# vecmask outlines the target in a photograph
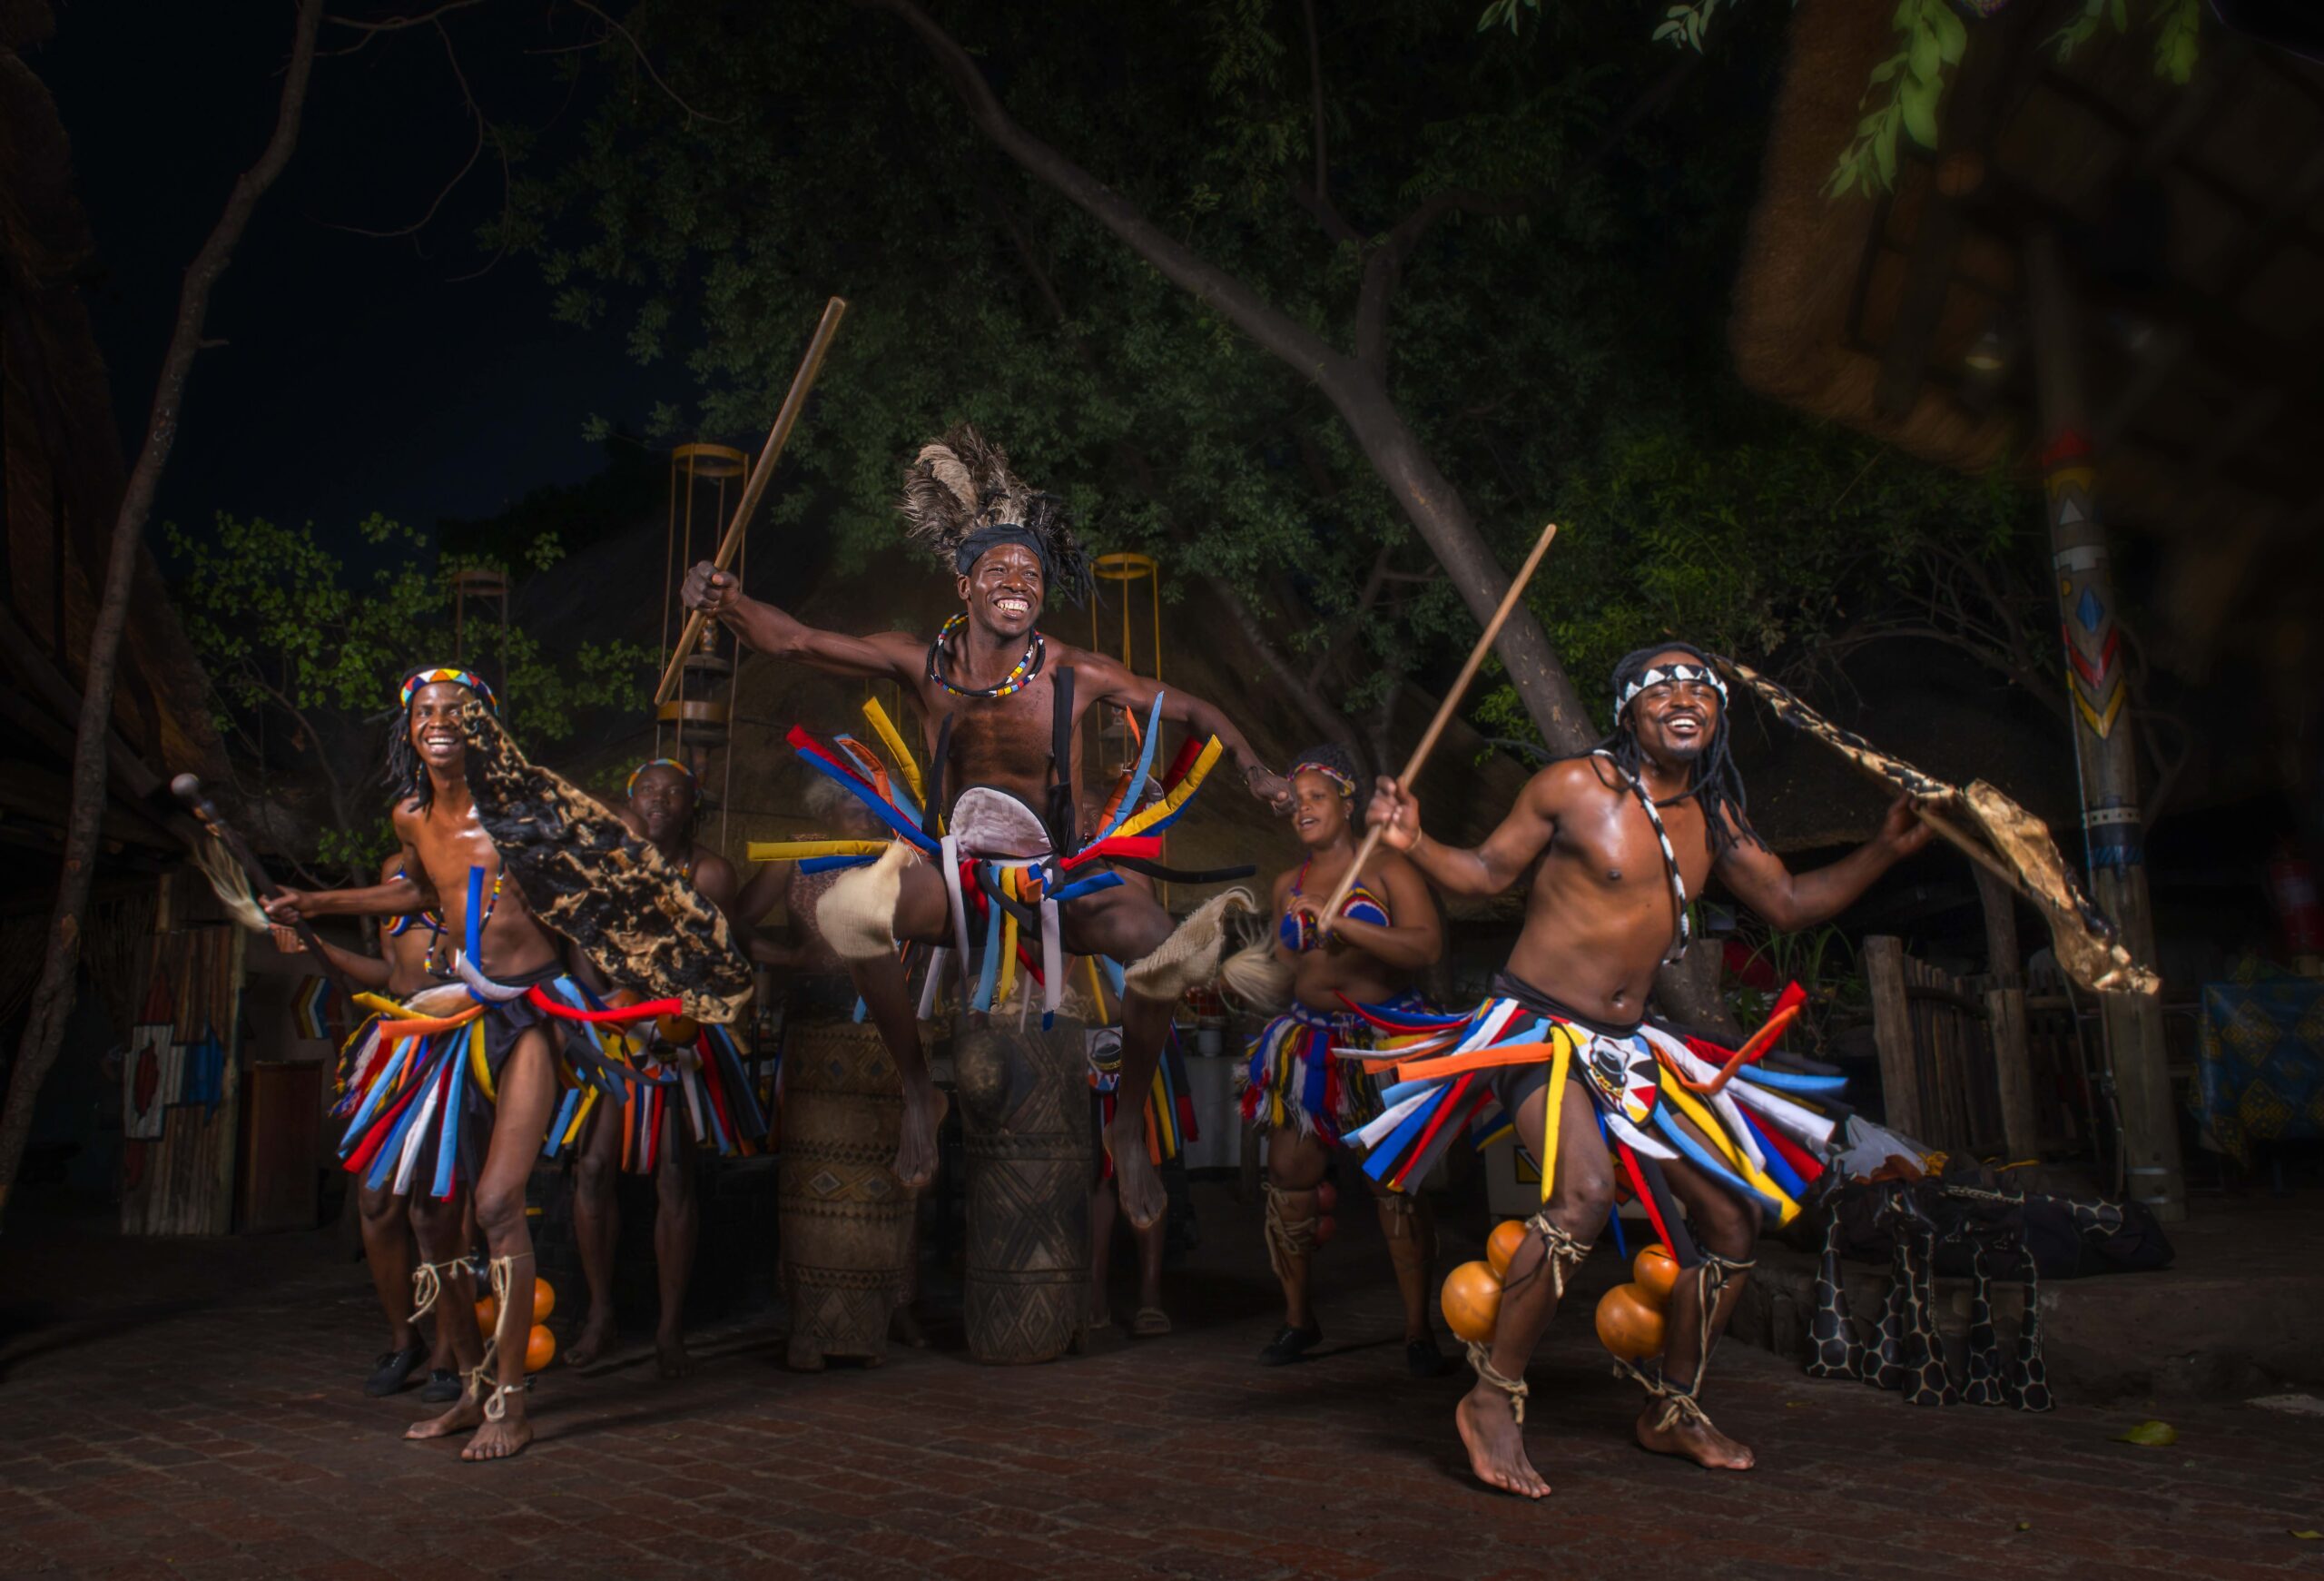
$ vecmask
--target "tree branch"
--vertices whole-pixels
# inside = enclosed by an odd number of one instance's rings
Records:
[[[1339,212],[1330,195],[1328,149],[1319,40],[1314,0],[1302,0],[1310,71],[1311,135],[1313,149],[1313,177],[1309,183],[1291,183],[1294,199],[1313,214],[1324,231],[1334,242],[1362,247],[1365,239]]]
[[[36,1094],[56,1059],[74,1001],[82,929],[100,848],[106,795],[107,748],[122,644],[138,560],[160,479],[178,433],[185,390],[203,334],[210,295],[248,226],[260,198],[281,173],[298,140],[322,15],[321,0],[300,0],[275,125],[260,160],[236,181],[219,220],[185,273],[172,334],[157,384],[144,440],[125,486],[112,535],[105,577],[90,629],[74,756],[71,796],[57,894],[39,980],[34,990],[0,1121],[0,1212],[4,1214],[28,1137]]]
[[[1241,631],[1285,693],[1319,734],[1348,749],[1362,769],[1374,759],[1347,716],[1324,700],[1320,693],[1299,675],[1265,633],[1265,629],[1239,590],[1227,578],[1209,574],[1204,578],[1210,592],[1231,613]]]
[[[1157,227],[1127,201],[1057,150],[1020,127],[1000,104],[972,58],[912,0],[853,0],[861,7],[888,12],[906,24],[920,39],[963,104],[972,123],[992,143],[1035,176],[1086,211],[1171,281],[1216,311],[1263,348],[1318,381],[1347,362],[1339,351],[1239,281]]]
[[[628,44],[639,63],[663,94],[684,112],[689,121],[699,119],[714,124],[730,124],[734,118],[712,116],[695,109],[675,92],[660,75],[640,44],[626,27],[590,0],[571,0],[575,5],[596,16]]]

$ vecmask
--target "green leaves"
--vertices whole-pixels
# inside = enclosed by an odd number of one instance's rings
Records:
[[[1873,68],[1862,105],[1873,104],[1876,89],[1889,88],[1880,104],[1863,117],[1850,143],[1840,155],[1826,190],[1828,195],[1869,194],[1894,189],[1899,133],[1930,150],[1937,143],[1945,68],[1957,64],[1966,46],[1966,25],[1947,0],[1901,0],[1893,20],[1902,44],[1897,54]],[[2203,0],[2144,0],[2156,29],[2153,64],[2156,74],[2180,85],[2189,81],[2199,57]],[[2130,0],[2081,0],[2079,11],[2046,42],[2061,64],[2065,63],[2106,28],[2122,35],[2131,28]]]
[[[1885,101],[1860,119],[1855,137],[1839,158],[1826,190],[1830,196],[1860,191],[1867,195],[1895,187],[1900,134],[1933,151],[1939,138],[1938,114],[1946,68],[1957,64],[1966,46],[1966,27],[1947,0],[1901,0],[1891,20],[1901,42],[1897,54],[1873,68],[1861,106],[1873,102],[1876,89],[1887,88]]]
[[[322,547],[310,523],[293,527],[221,512],[209,534],[195,536],[169,522],[162,529],[176,576],[173,602],[214,690],[216,716],[269,790],[281,775],[294,798],[321,786],[326,805],[308,807],[308,822],[318,829],[317,860],[334,867],[362,867],[383,849],[384,819],[374,817],[373,766],[382,760],[381,722],[392,714],[393,686],[406,667],[454,655],[449,573],[476,560],[431,562],[428,537],[376,513],[357,526],[364,565],[356,568]],[[653,652],[635,643],[586,644],[570,657],[551,656],[527,631],[477,618],[470,608],[460,658],[488,676],[505,677],[507,720],[530,740],[555,741],[570,734],[582,707],[642,707],[653,671]],[[532,570],[547,570],[564,556],[555,533],[535,537],[521,558]]]

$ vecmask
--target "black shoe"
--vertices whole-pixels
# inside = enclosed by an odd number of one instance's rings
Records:
[[[1459,1364],[1455,1359],[1442,1354],[1432,1334],[1407,1342],[1405,1349],[1408,1369],[1414,1378],[1433,1378],[1443,1377],[1455,1370]]]
[[[426,1359],[427,1348],[415,1344],[402,1350],[384,1353],[375,1361],[374,1370],[364,1383],[364,1392],[369,1397],[381,1398],[401,1391],[406,1386],[410,1375]]]
[[[464,1392],[465,1387],[458,1374],[448,1369],[433,1369],[419,1395],[421,1402],[431,1404],[448,1404],[458,1400]]]
[[[1305,1352],[1320,1342],[1322,1336],[1319,1325],[1299,1329],[1286,1325],[1258,1355],[1260,1364],[1269,1366],[1285,1365],[1300,1359]]]

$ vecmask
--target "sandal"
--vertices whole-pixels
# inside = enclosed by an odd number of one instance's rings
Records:
[[[383,1353],[375,1360],[374,1369],[363,1385],[365,1395],[374,1398],[383,1398],[401,1391],[406,1386],[410,1375],[426,1359],[428,1349],[424,1346],[416,1343],[401,1350]]]
[[[1164,1336],[1172,1332],[1172,1323],[1166,1312],[1158,1307],[1141,1307],[1133,1316],[1130,1330],[1133,1336],[1139,1338],[1152,1338]]]
[[[1258,1360],[1264,1366],[1281,1366],[1298,1360],[1308,1350],[1320,1342],[1322,1336],[1319,1325],[1300,1329],[1285,1325],[1259,1354]]]

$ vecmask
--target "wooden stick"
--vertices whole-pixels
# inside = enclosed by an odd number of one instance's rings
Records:
[[[1407,790],[1429,756],[1493,643],[1557,533],[1557,524],[1550,523],[1545,529],[1501,601],[1399,776],[1398,785]],[[1370,829],[1319,917],[1319,925],[1326,934],[1360,874],[1363,866],[1376,848],[1385,825],[1375,825]]]
[[[729,568],[738,549],[747,525],[768,485],[773,466],[803,410],[848,303],[834,295],[829,301],[742,495],[712,564],[722,572]],[[654,697],[657,706],[668,700],[677,689],[686,657],[701,636],[709,617],[699,611],[691,613]]]
[[[239,833],[222,815],[203,790],[198,776],[182,773],[171,780],[171,793],[189,808],[208,833],[217,838],[251,881],[260,897],[271,897],[281,891]],[[310,925],[303,917],[290,925],[320,970],[340,993],[343,1000],[352,1010],[355,990],[326,953]]]

